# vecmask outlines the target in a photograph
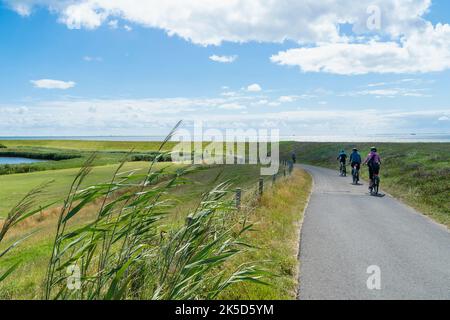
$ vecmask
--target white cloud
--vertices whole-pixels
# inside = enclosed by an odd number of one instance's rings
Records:
[[[258,92],[262,91],[262,89],[260,85],[258,84],[252,84],[248,86],[247,89],[248,92]]]
[[[382,82],[378,82],[380,83],[373,83],[366,85],[369,87],[377,87],[384,86],[388,83]]]
[[[233,91],[225,91],[227,92],[222,92],[221,95],[227,97],[234,97],[238,95],[238,93]]]
[[[371,83],[366,86],[369,87],[381,87],[391,85],[397,85],[402,84],[400,85],[409,84],[415,85],[424,83],[425,81],[421,79],[411,78],[405,78],[407,79],[402,79],[394,81],[386,82]]]
[[[29,81],[37,88],[48,89],[58,89],[65,90],[71,88],[73,88],[76,84],[75,82],[71,81],[66,81],[47,79],[42,79],[38,80],[33,80]]]
[[[291,103],[300,100],[309,100],[315,98],[317,98],[317,95],[307,94],[303,94],[301,95],[292,95],[280,96],[278,99],[279,102],[284,103]]]
[[[25,114],[29,112],[29,108],[26,106],[19,106],[15,107],[1,108],[1,106],[0,105],[0,110],[11,115],[21,115]]]
[[[209,59],[216,62],[225,63],[233,63],[238,57],[237,55],[229,56],[225,56],[213,55],[209,57]]]
[[[57,5],[53,8],[61,8],[60,16],[59,21],[66,24],[69,29],[81,29],[79,28],[93,29],[98,28],[106,20],[109,15],[106,11],[101,9],[94,1],[84,1],[76,3],[72,3],[63,1],[64,2]]]
[[[344,75],[349,75],[373,73],[420,73],[442,71],[450,68],[450,25],[439,24],[435,26],[428,22],[424,29],[413,31],[407,36],[401,38],[399,42],[392,41],[384,42],[370,41],[366,43],[330,43],[308,48],[291,49],[272,56],[271,61],[280,65],[297,66],[304,72],[323,72]]]
[[[45,6],[58,15],[58,20],[72,29],[94,29],[105,23],[112,24],[118,19],[146,27],[162,29],[170,36],[178,36],[193,43],[203,45],[219,45],[225,41],[243,43],[252,41],[278,43],[290,40],[304,47],[288,50],[272,56],[272,61],[280,65],[299,66],[303,72],[324,72],[345,75],[376,73],[420,73],[446,70],[450,68],[450,25],[446,24],[433,25],[424,18],[431,8],[431,0],[359,0],[324,1],[310,0],[297,1],[247,0],[219,1],[215,0],[146,0],[3,0],[21,15],[29,15],[35,5]],[[368,30],[367,23],[371,16],[367,9],[374,4],[379,7],[381,15],[381,29]],[[340,30],[342,24],[352,25],[353,34],[343,34]],[[218,62],[226,62],[224,57],[216,56]],[[132,30],[126,24],[125,29]]]
[[[112,29],[117,29],[118,27],[118,20],[111,20],[108,22],[108,26]]]
[[[396,97],[430,97],[432,96],[426,93],[427,89],[421,88],[405,88],[396,87],[392,88],[383,88],[367,90],[354,91],[346,93],[341,94],[340,96],[349,96],[353,97],[358,96],[366,96],[387,97],[391,98]]]
[[[281,96],[279,99],[280,102],[285,103],[289,103],[297,101],[299,97],[297,96]]]
[[[13,4],[12,7],[19,15],[24,16],[29,16],[31,13],[31,9],[28,5],[19,3],[15,3],[17,4]]]
[[[89,62],[100,62],[104,60],[100,57],[86,56],[84,56],[83,59],[84,61]]]
[[[256,105],[265,105],[269,104],[269,100],[265,99],[262,99],[254,103]]]
[[[353,30],[359,34],[367,33],[368,7],[373,4],[374,0],[354,0],[328,1],[306,0],[301,1],[293,0],[280,1],[246,0],[221,1],[213,0],[149,0],[145,1],[139,0],[5,0],[18,12],[32,9],[36,5],[48,6],[54,12],[59,13],[60,21],[70,28],[96,28],[109,19],[118,18],[148,27],[163,29],[170,35],[177,35],[185,39],[201,45],[219,44],[224,41],[239,42],[259,41],[264,42],[281,42],[288,40],[304,43],[331,42],[341,41],[348,38],[339,34],[339,25],[344,23],[353,24]],[[379,0],[375,2],[382,12],[382,22],[383,32],[392,35],[398,35],[422,23],[422,18],[431,4],[431,0],[413,0],[403,1]]]
[[[82,132],[87,135],[131,135],[160,134],[169,130],[180,119],[190,122],[200,120],[207,122],[209,127],[232,128],[237,124],[241,127],[261,128],[265,126],[288,129],[290,133],[313,135],[334,132],[353,136],[355,132],[373,133],[396,132],[448,132],[448,110],[419,109],[404,111],[387,108],[361,108],[355,109],[324,107],[299,108],[292,111],[286,108],[274,109],[259,108],[252,103],[260,101],[261,97],[250,95],[250,97],[208,98],[122,99],[95,99],[67,98],[63,100],[28,102],[25,108],[21,105],[15,106],[0,106],[0,134],[15,134],[48,135],[56,131],[61,135],[76,135]],[[247,106],[257,108],[260,112],[245,112]],[[442,116],[441,122],[436,120]]]
[[[19,108],[19,112],[20,114],[24,114],[28,112],[29,111],[28,107],[24,106],[23,106]]]
[[[443,116],[439,118],[438,121],[450,121],[450,118],[447,116]]]
[[[126,25],[125,24],[124,29],[129,32],[133,30],[133,28],[128,25]]]
[[[242,105],[235,103],[227,103],[229,104],[224,104],[219,106],[220,109],[229,110],[242,110],[246,109],[246,107]]]

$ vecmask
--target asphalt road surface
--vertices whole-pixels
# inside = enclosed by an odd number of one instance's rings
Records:
[[[384,197],[369,196],[367,182],[357,187],[351,184],[352,176],[340,177],[337,171],[304,165],[302,167],[312,174],[314,181],[313,193],[306,211],[302,232],[300,258],[301,269],[299,299],[450,299],[450,231],[388,195]]]

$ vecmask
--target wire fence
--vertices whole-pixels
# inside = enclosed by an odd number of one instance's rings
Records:
[[[260,177],[256,185],[245,189],[241,188],[236,188],[235,193],[235,205],[236,209],[241,210],[243,202],[248,202],[253,203],[253,201],[258,200],[263,196],[264,192],[270,188],[274,187],[277,183],[288,177],[292,174],[294,167],[294,163],[291,161],[284,161],[284,160],[280,162],[280,167],[277,173],[271,176]]]

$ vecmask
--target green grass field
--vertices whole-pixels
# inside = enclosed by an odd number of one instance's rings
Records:
[[[450,143],[314,143],[288,142],[280,144],[283,159],[289,159],[292,151],[296,153],[299,162],[326,167],[338,170],[337,155],[342,148],[349,154],[355,145],[360,151],[363,158],[367,155],[372,145],[376,145],[382,159],[381,178],[381,187],[389,193],[421,211],[437,221],[450,227],[450,181]],[[363,178],[367,178],[367,168],[362,167]]]
[[[5,216],[10,209],[30,190],[48,181],[53,181],[48,187],[45,196],[42,200],[45,203],[62,199],[67,193],[71,183],[78,172],[79,168],[52,170],[18,174],[4,175],[0,175],[0,218]],[[96,183],[108,181],[117,167],[116,165],[95,166],[84,185],[87,186]],[[138,172],[147,168],[149,163],[143,162],[129,162],[124,166],[122,171],[138,170]],[[156,167],[176,166],[164,163],[158,163]]]
[[[84,162],[94,153],[94,151],[67,149],[62,149],[37,146],[10,146],[7,148],[0,149],[0,156],[15,156],[29,158],[46,159],[47,155],[51,159],[54,157],[64,159],[56,161],[46,161],[28,164],[12,165],[0,165],[0,175],[18,173],[26,173],[40,171],[55,170],[77,168],[81,167]],[[96,158],[93,164],[95,166],[100,166],[116,164],[126,157],[132,160],[133,156],[140,154],[147,154],[149,155],[156,150],[149,150],[144,153],[139,153],[135,152],[128,154],[130,150],[114,151],[95,151],[96,154]]]
[[[109,141],[87,141],[53,140],[6,140],[0,142],[0,157],[4,156],[32,158],[59,161],[47,161],[28,164],[12,165],[0,165],[0,175],[19,173],[26,173],[40,171],[79,168],[95,151],[96,157],[93,166],[101,166],[119,163],[125,156],[130,161],[148,161],[154,158],[158,151],[162,143],[160,142],[131,142]],[[167,142],[162,149],[162,152],[169,152],[179,143],[175,142]],[[160,161],[167,161],[168,155],[167,155]],[[195,150],[195,144],[192,144],[192,150]]]
[[[52,246],[52,240],[55,229],[57,210],[51,210],[50,214],[41,219],[34,219],[32,223],[16,228],[0,247],[4,247],[32,231],[38,232],[1,260],[3,269],[20,262],[20,266],[13,275],[0,285],[0,298],[9,299],[39,299],[42,292],[41,287]],[[249,192],[254,192],[259,176],[259,166],[246,166],[231,165],[229,166],[209,166],[200,167],[195,171],[187,176],[186,183],[175,188],[168,197],[177,201],[178,205],[171,209],[171,214],[166,218],[164,223],[171,228],[177,228],[184,223],[187,214],[193,211],[200,201],[202,194],[210,190],[221,181],[230,181],[234,186],[243,188],[245,194]],[[30,189],[46,181],[55,180],[50,186],[43,203],[64,198],[78,168],[69,169],[53,170],[22,174],[15,174],[0,176],[0,192],[1,206],[3,216]],[[85,186],[109,180],[117,165],[95,166],[91,174],[85,182]],[[125,165],[122,171],[147,169],[149,164],[144,162],[132,162]],[[72,225],[84,224],[92,218],[91,214],[88,212],[77,217]],[[166,166],[170,166],[170,170],[175,170],[178,166],[166,163],[158,163],[156,169]]]
[[[61,149],[66,150],[91,151],[117,151],[126,152],[132,149],[136,151],[153,151],[158,150],[162,142],[150,142],[144,141],[140,142],[120,141],[95,141],[73,140],[0,140],[0,144],[10,148],[24,147],[41,148]],[[170,150],[176,143],[172,142],[168,142],[163,150]]]

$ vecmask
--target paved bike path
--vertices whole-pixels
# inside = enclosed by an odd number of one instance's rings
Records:
[[[450,299],[450,232],[444,227],[437,224],[404,204],[389,196],[381,198],[368,195],[367,183],[357,187],[351,184],[351,176],[340,178],[337,171],[305,165],[301,166],[313,175],[314,186],[310,201],[305,213],[304,223],[302,229],[300,259],[301,269],[299,299]],[[371,290],[367,289],[367,280],[371,275],[367,273],[367,267],[377,265],[381,271],[381,290]]]

